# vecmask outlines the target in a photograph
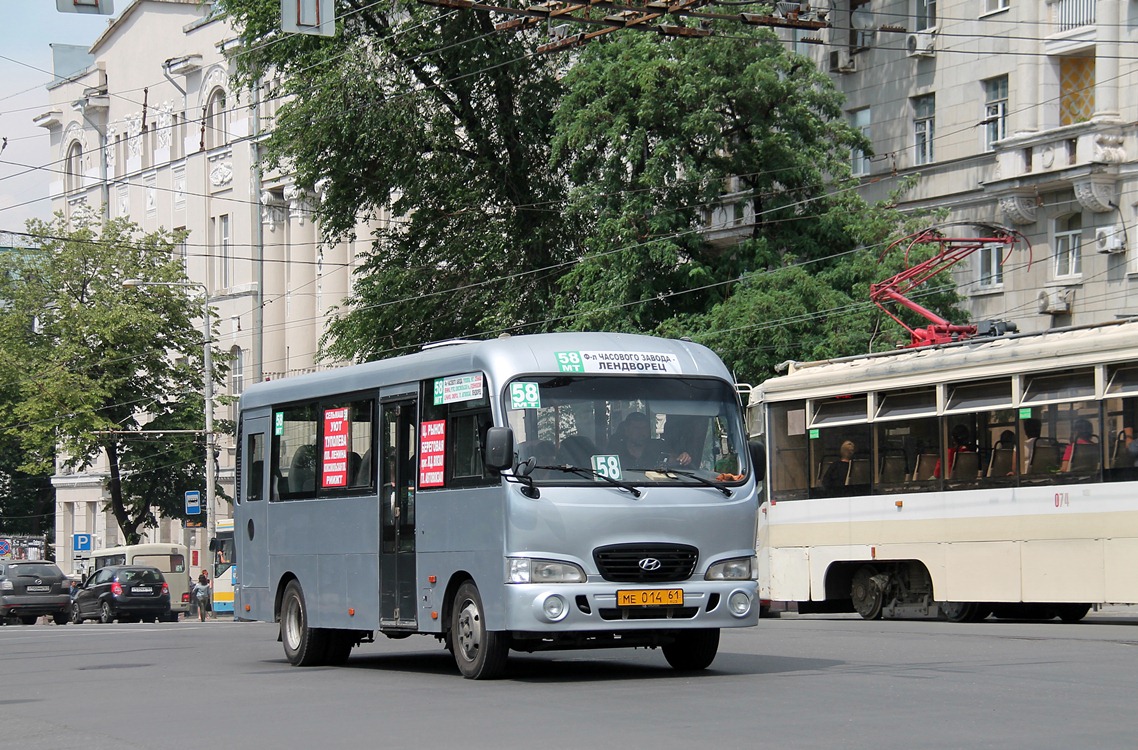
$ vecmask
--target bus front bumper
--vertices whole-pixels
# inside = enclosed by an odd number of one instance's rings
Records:
[[[509,584],[505,586],[507,631],[541,633],[653,631],[666,630],[744,627],[757,625],[759,614],[757,583],[753,581],[689,581],[681,584],[649,586],[606,582],[577,584]]]

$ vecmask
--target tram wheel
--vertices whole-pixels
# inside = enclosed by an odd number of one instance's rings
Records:
[[[991,611],[981,603],[973,602],[939,602],[938,606],[947,621],[960,623],[969,622],[978,622],[985,619]]]
[[[1091,604],[1063,604],[1056,606],[1056,612],[1061,621],[1067,623],[1075,623],[1081,621],[1087,614],[1090,610]]]
[[[880,582],[876,577],[876,570],[871,566],[866,565],[861,567],[854,575],[851,588],[851,597],[854,608],[860,616],[867,620],[880,619],[882,611],[884,598],[884,592]]]

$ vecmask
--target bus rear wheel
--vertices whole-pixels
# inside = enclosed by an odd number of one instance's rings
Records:
[[[851,595],[852,603],[856,611],[866,620],[873,620],[881,617],[884,600],[884,589],[873,567],[866,565],[858,569],[853,578],[851,589]]]
[[[700,630],[678,631],[674,642],[662,647],[665,658],[674,669],[681,671],[694,671],[706,669],[714,660],[717,654],[720,637],[720,629],[698,629]]]
[[[500,675],[504,670],[509,651],[509,642],[506,634],[487,630],[485,622],[484,609],[477,586],[468,580],[460,586],[454,598],[451,617],[451,629],[449,643],[452,648],[457,666],[464,677],[470,679],[492,679]]]
[[[328,652],[327,634],[322,630],[309,627],[307,619],[307,607],[300,584],[295,579],[287,584],[282,600],[280,620],[281,637],[286,657],[293,666],[316,666],[324,663]]]

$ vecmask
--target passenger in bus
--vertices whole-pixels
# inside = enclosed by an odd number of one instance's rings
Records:
[[[833,462],[828,466],[823,474],[821,481],[823,488],[829,492],[837,494],[845,492],[846,485],[850,472],[853,459],[856,454],[856,444],[851,440],[845,440],[841,445],[839,451],[839,459]]]
[[[1062,458],[1060,472],[1067,472],[1071,471],[1071,462],[1076,450],[1076,446],[1083,445],[1094,445],[1095,441],[1093,431],[1093,426],[1089,420],[1080,418],[1076,420],[1073,425],[1071,440],[1065,449]]]

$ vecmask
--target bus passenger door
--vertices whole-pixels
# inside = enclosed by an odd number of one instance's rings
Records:
[[[380,508],[381,520],[380,583],[381,627],[412,628],[416,626],[415,501],[415,481],[417,437],[416,399],[407,399],[382,404],[380,445],[383,459],[380,469]]]
[[[238,583],[243,588],[266,588],[268,584],[268,529],[266,521],[266,509],[269,486],[269,473],[266,469],[270,419],[267,415],[262,417],[245,417],[242,426],[241,438],[242,444],[240,472],[241,486],[238,490],[238,504],[234,511],[234,524],[233,537],[236,553]]]

